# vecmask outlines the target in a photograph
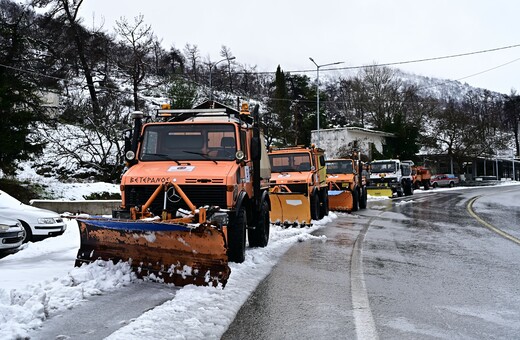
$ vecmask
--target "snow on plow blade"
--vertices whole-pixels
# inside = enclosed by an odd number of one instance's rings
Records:
[[[160,282],[171,283],[180,286],[191,284],[202,286],[225,286],[231,270],[228,265],[227,251],[224,232],[207,223],[201,224],[195,228],[175,223],[110,219],[102,218],[91,218],[87,219],[78,219],[81,243],[76,260],[75,266],[80,266],[84,263],[90,263],[97,259],[128,262],[139,277],[147,276]]]
[[[386,197],[392,198],[393,197],[393,193],[392,189],[385,187],[374,187],[370,188],[367,188],[367,194],[371,196]]]
[[[353,205],[353,197],[351,192],[347,190],[329,190],[328,192],[329,206],[329,210],[336,211],[345,211],[349,212],[352,211]]]
[[[286,226],[297,225],[303,226],[311,224],[310,205],[308,198],[303,193],[283,192],[276,192],[269,195],[271,204],[270,221],[275,224],[281,224]]]

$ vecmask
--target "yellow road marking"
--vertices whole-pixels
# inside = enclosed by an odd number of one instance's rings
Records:
[[[507,239],[520,245],[520,239],[517,238],[499,229],[487,222],[481,218],[474,212],[473,208],[473,204],[477,199],[481,197],[482,196],[476,196],[469,201],[467,205],[467,209],[468,213],[480,223],[490,230],[498,234]]]

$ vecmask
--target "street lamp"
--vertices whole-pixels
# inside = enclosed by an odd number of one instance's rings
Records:
[[[319,84],[320,86],[319,79],[319,71],[320,67],[342,64],[344,62],[336,62],[327,64],[319,65],[316,63],[312,57],[308,58],[316,65],[317,69],[317,141],[316,146],[318,147],[319,146],[320,136],[320,120],[319,99]]]
[[[214,67],[221,62],[226,61],[226,60],[229,61],[236,59],[236,57],[232,56],[234,57],[226,58],[225,58],[214,63],[208,63],[210,72],[209,78],[210,92],[210,100],[213,100],[212,83],[212,73],[213,67]]]

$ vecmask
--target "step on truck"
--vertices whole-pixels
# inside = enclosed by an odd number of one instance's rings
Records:
[[[251,115],[247,105],[243,105],[241,111],[210,101],[192,109],[171,109],[167,107],[157,110],[156,118],[146,117],[140,112],[133,113],[134,128],[126,133],[126,159],[128,168],[121,178],[122,206],[114,211],[111,218],[78,218],[81,243],[75,266],[99,260],[128,261],[138,275],[177,285],[195,284],[200,285],[224,286],[230,274],[228,261],[244,262],[247,236],[250,247],[266,247],[269,239],[269,190],[270,168],[262,134],[260,130],[257,105]]]
[[[414,188],[413,187],[412,173],[410,164],[401,162],[399,159],[388,159],[384,160],[375,160],[370,163],[370,175],[369,186],[367,187],[367,191],[370,196],[385,196],[390,198],[395,197],[401,197],[404,195],[413,195]]]
[[[367,205],[367,196],[366,179],[363,173],[363,164],[356,156],[351,159],[334,159],[326,160],[329,209],[333,211],[340,211],[351,212],[360,209],[365,209]]]
[[[271,206],[271,223],[287,226],[301,226],[310,225],[312,220],[318,220],[329,214],[328,201],[328,193],[327,189],[325,155],[324,150],[313,146],[309,147],[295,146],[294,147],[274,148],[270,150],[269,157],[271,168],[270,196]]]

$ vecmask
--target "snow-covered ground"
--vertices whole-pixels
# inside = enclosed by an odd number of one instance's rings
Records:
[[[138,280],[126,263],[114,264],[110,262],[99,261],[79,268],[74,267],[75,258],[80,244],[79,231],[76,221],[70,218],[67,223],[67,230],[63,235],[37,242],[24,244],[19,252],[0,259],[0,339],[18,339],[28,337],[48,319],[72,309],[94,295],[106,294]],[[187,286],[179,290],[173,299],[146,313],[110,336],[109,339],[158,339],[169,333],[173,338],[184,339],[189,338],[218,339],[225,331],[246,299],[282,256],[293,244],[311,239],[324,239],[324,236],[313,236],[311,233],[322,228],[336,218],[337,214],[331,213],[328,217],[307,228],[292,228],[286,229],[272,225],[269,245],[265,248],[247,249],[245,262],[241,264],[231,263],[231,274],[225,289],[208,287]],[[63,184],[50,181],[46,183],[62,199],[82,199],[83,195],[102,191],[117,192],[120,186],[103,183]],[[146,327],[153,321],[154,328]],[[219,316],[216,322],[215,314]]]
[[[25,244],[19,252],[0,259],[0,339],[19,339],[28,337],[48,319],[73,308],[84,302],[86,298],[96,295],[106,294],[137,281],[127,264],[122,263],[116,264],[100,261],[77,268],[73,267],[79,244],[79,232],[76,221],[72,219],[67,222],[68,226],[66,231],[63,235],[38,242]],[[158,339],[167,334],[173,339],[218,339],[225,332],[243,303],[286,251],[295,243],[316,239],[325,241],[325,236],[315,236],[311,234],[325,226],[340,215],[348,215],[331,213],[328,217],[307,228],[293,228],[285,229],[272,225],[270,239],[268,247],[247,250],[245,263],[240,264],[230,263],[232,273],[225,288],[187,286],[179,290],[173,299],[147,312],[111,335],[107,339]],[[119,186],[105,183],[63,184],[54,183],[53,189],[64,194],[59,198],[70,199],[82,199],[83,195],[101,191],[117,192]],[[456,189],[435,189],[429,192],[434,192]],[[371,201],[389,199],[370,197]],[[417,194],[426,194],[427,192],[418,189]]]

